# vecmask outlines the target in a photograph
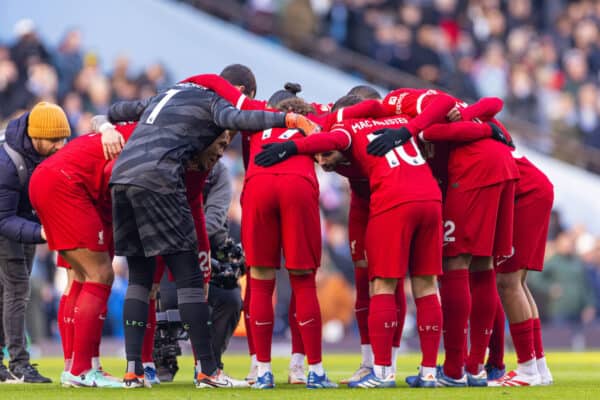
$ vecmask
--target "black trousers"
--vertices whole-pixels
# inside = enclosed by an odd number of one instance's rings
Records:
[[[35,250],[35,245],[16,242],[0,236],[0,363],[3,357],[2,349],[6,346],[10,357],[9,364],[11,368],[27,365],[30,360],[30,355],[26,349],[25,326],[25,315],[30,296],[30,278]]]

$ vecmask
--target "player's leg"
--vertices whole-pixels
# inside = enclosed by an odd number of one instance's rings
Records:
[[[487,384],[487,379],[483,366],[486,352],[493,329],[495,318],[495,314],[497,307],[497,298],[496,277],[493,268],[493,262],[492,257],[473,257],[470,267],[469,279],[472,302],[469,322],[470,328],[470,345],[469,354],[466,361],[466,370],[468,374],[469,385],[478,386]]]
[[[375,216],[370,216],[366,236],[366,248],[369,265],[369,276],[372,283],[372,292],[369,307],[368,325],[370,340],[374,356],[374,363],[373,372],[367,375],[358,381],[349,383],[348,387],[395,387],[395,377],[391,370],[391,361],[393,339],[398,323],[398,318],[404,319],[404,315],[399,317],[396,305],[396,290],[399,280],[403,279],[407,271],[408,259],[412,234],[414,229],[414,220],[408,217],[407,211],[411,208],[403,205]]]
[[[468,376],[469,386],[487,386],[487,375],[484,366],[485,355],[493,328],[497,303],[497,292],[496,279],[493,262],[493,256],[508,256],[512,254],[515,185],[514,181],[506,181],[498,184],[473,190],[470,199],[474,203],[473,212],[473,220],[478,220],[480,224],[478,236],[474,236],[471,249],[474,256],[470,266],[470,284],[472,300],[472,305],[470,319],[470,342],[471,346],[466,365]]]
[[[198,265],[198,257],[197,252],[192,250],[179,253],[163,255],[166,264],[173,275],[176,283],[178,305],[182,323],[188,326],[188,330],[192,347],[197,360],[196,364],[198,387],[215,386],[212,378],[217,374],[217,367],[212,346],[210,327],[210,315],[207,300],[207,293],[205,293],[202,273]]]
[[[441,204],[436,202],[424,202],[415,205],[412,213],[420,216],[419,224],[413,236],[409,266],[411,278],[412,293],[415,301],[417,317],[417,328],[419,336],[422,356],[418,377],[412,382],[407,381],[411,387],[427,387],[431,388],[437,386],[437,358],[443,327],[442,313],[436,277],[442,273],[442,231]]]
[[[474,222],[470,221],[472,208],[474,202],[469,200],[469,193],[449,189],[443,205],[443,274],[440,278],[440,293],[444,325],[443,336],[445,355],[442,372],[443,376],[440,382],[449,386],[466,386],[466,378],[464,367],[467,339],[468,322],[471,306],[471,295],[469,287],[469,274],[468,269],[471,262],[470,248],[471,228]]]
[[[471,306],[471,298],[469,286],[469,275],[468,268],[471,259],[471,255],[463,254],[458,256],[444,257],[443,262],[444,273],[440,278],[440,295],[444,325],[443,338],[445,353],[445,357],[443,365],[444,381],[453,386],[466,386],[466,378],[464,370],[464,364],[466,351],[468,323]]]
[[[276,269],[267,267],[253,266],[250,270],[250,284],[252,288],[252,296],[250,300],[250,321],[252,326],[254,343],[254,348],[256,352],[257,364],[257,379],[253,386],[258,389],[265,389],[274,387],[274,382],[271,364],[271,349],[274,321],[273,296],[275,285],[275,277]]]
[[[497,300],[496,312],[492,334],[490,338],[488,358],[485,366],[488,381],[501,378],[505,373],[504,353],[505,339],[505,329],[506,317],[500,297]],[[498,281],[498,274],[497,276],[497,283]]]
[[[85,277],[85,281],[82,286],[76,302],[73,317],[76,322],[73,335],[73,358],[70,371],[72,375],[78,376],[92,369],[92,357],[94,357],[100,342],[102,330],[106,316],[106,308],[114,276],[110,257],[107,252],[99,252],[86,249],[75,249],[71,250],[61,251],[61,255],[77,272]]]
[[[143,363],[145,379],[149,381],[152,384],[161,384],[157,374],[157,369],[153,359],[154,345],[154,339],[156,328],[156,305],[157,295],[162,277],[165,269],[164,261],[160,258],[159,258],[153,279],[153,283],[150,295],[149,301],[148,316],[142,349],[142,363]]]
[[[291,340],[291,355],[288,376],[288,383],[293,384],[306,384],[306,374],[304,366],[305,352],[296,314],[296,298],[294,292],[292,292],[288,312],[288,322],[290,330]]]
[[[533,324],[532,314],[528,299],[522,285],[523,276],[526,270],[521,269],[511,272],[500,265],[498,272],[498,290],[503,303],[504,309],[509,322],[509,328],[517,356],[517,369],[511,372],[499,380],[490,383],[490,385],[500,385],[508,382],[501,383],[499,382],[511,380],[515,383],[520,382],[524,384],[531,385],[539,384],[541,378],[538,373],[535,354]],[[513,373],[519,376],[510,377]]]
[[[243,314],[248,350],[251,360],[250,370],[245,379],[248,383],[252,384],[256,381],[257,375],[257,364],[256,353],[254,347],[252,331],[252,325],[250,321],[250,303],[251,299],[250,276],[250,268],[248,265],[245,290],[243,301]],[[243,248],[247,248],[246,244],[243,244]],[[244,243],[243,238],[242,241]]]
[[[57,317],[57,323],[61,337],[61,341],[63,349],[64,361],[64,371],[70,371],[73,354],[74,314],[75,305],[83,284],[85,277],[74,270],[63,260],[59,260],[56,264],[65,267],[67,275],[67,285],[63,294],[60,300]]]
[[[363,199],[352,191],[348,220],[348,231],[350,248],[352,257],[354,264],[356,297],[355,302],[355,316],[360,336],[361,352],[361,363],[358,369],[348,378],[344,379],[339,383],[346,384],[350,382],[359,380],[363,377],[372,372],[373,362],[373,354],[369,337],[368,326],[369,304],[370,300],[368,270],[365,248],[365,238],[369,215],[369,203],[368,199]]]
[[[271,350],[273,326],[274,322],[273,295],[275,284],[275,273],[280,264],[281,254],[281,232],[279,210],[276,183],[270,175],[251,177],[244,189],[242,227],[242,237],[247,263],[250,267],[248,277],[248,288],[251,294],[248,302],[251,337],[256,357],[257,371],[256,381],[253,387],[263,389],[274,387],[274,381],[271,365]]]
[[[515,206],[513,234],[513,254],[510,258],[498,259],[496,269],[499,277],[498,288],[509,322],[509,326],[517,354],[518,364],[516,370],[509,372],[502,380],[502,385],[509,386],[535,385],[552,380],[543,356],[538,357],[536,343],[539,339],[536,330],[537,309],[525,282],[528,269],[539,270],[543,269],[543,261],[547,232],[547,225],[552,205],[552,193],[550,185],[547,190],[541,190],[518,197],[515,202]]]
[[[553,383],[553,377],[548,366],[546,361],[542,337],[541,323],[537,305],[526,283],[527,271],[523,276],[522,286],[524,291],[526,294],[532,313],[533,326],[534,346],[536,358],[536,363],[542,380],[541,385],[549,385]]]
[[[531,224],[537,229],[537,236],[532,246],[532,250],[530,262],[528,266],[528,270],[535,271],[542,271],[551,211],[554,197],[553,189],[552,185],[545,176],[539,176],[539,187],[531,207],[525,207],[527,215],[536,222]],[[533,324],[534,328],[534,341],[538,370],[542,378],[542,385],[548,385],[553,383],[553,378],[546,361],[542,339],[541,326],[537,305],[526,283],[526,274],[524,274],[522,283],[523,289],[527,295],[532,313]],[[515,210],[520,213],[524,210],[518,207]]]
[[[318,189],[308,180],[299,176],[289,176],[280,182],[278,196],[281,209],[281,220],[282,244],[286,267],[289,273],[291,289],[295,299],[295,314],[308,363],[307,388],[328,388],[337,386],[328,379],[322,364],[322,325],[321,314],[316,289],[316,270],[320,264],[321,249],[320,220],[318,205]]]
[[[397,358],[399,354],[401,341],[405,319],[407,310],[406,297],[404,286],[404,279],[398,281],[396,288],[395,296],[397,313],[398,317],[398,324],[392,340],[392,360],[391,371],[395,376],[397,369]]]

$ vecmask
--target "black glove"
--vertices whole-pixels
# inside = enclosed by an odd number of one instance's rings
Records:
[[[267,167],[281,162],[292,156],[297,154],[298,150],[296,145],[292,140],[280,143],[274,143],[263,145],[260,153],[256,155],[254,160],[257,165]]]
[[[515,148],[514,143],[506,137],[502,129],[495,124],[490,122],[487,124],[491,127],[492,133],[492,134],[491,138],[500,142],[512,148]]]
[[[388,128],[376,131],[372,134],[380,135],[367,145],[367,153],[376,156],[383,156],[394,148],[407,142],[412,136],[408,129],[404,127],[397,129],[392,129]]]

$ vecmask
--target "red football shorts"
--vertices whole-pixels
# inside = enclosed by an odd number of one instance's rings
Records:
[[[515,187],[515,181],[511,180],[488,186],[465,191],[459,191],[449,188],[447,192],[444,207],[444,239],[443,256],[450,257],[466,254],[477,256],[509,256],[512,252]]]
[[[112,225],[110,219],[102,216],[100,210],[86,191],[84,186],[70,177],[67,172],[45,168],[41,166],[34,171],[29,184],[30,200],[38,215],[45,232],[50,250],[67,250],[83,248],[99,252],[112,250]]]
[[[321,237],[318,198],[318,188],[306,178],[291,174],[269,175],[265,174],[252,176],[245,184],[242,202],[242,241],[246,256],[246,261],[249,266],[280,268],[282,249],[287,269],[311,270],[319,267],[321,254]]]
[[[366,231],[369,219],[369,200],[359,197],[352,191],[351,196],[348,221],[348,229],[349,241],[352,259],[354,262],[362,260],[366,260],[365,241]]]
[[[552,185],[548,184],[538,191],[528,193],[516,199],[514,210],[514,219],[513,242],[514,251],[511,257],[495,257],[496,272],[501,273],[511,273],[522,269],[538,271],[542,271],[546,246],[551,211],[554,197]]]
[[[442,216],[441,203],[433,201],[405,203],[373,217],[369,221],[366,236],[366,248],[368,260],[369,279],[380,278],[403,279],[409,271],[412,276],[437,275],[442,274]]]

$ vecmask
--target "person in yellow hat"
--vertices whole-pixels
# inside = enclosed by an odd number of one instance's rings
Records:
[[[45,234],[31,206],[28,193],[29,179],[34,170],[43,160],[62,148],[71,131],[65,112],[57,105],[46,102],[39,102],[30,112],[10,121],[5,131],[0,131],[0,144],[3,137],[5,142],[0,145],[0,349],[7,347],[10,358],[8,369],[2,361],[3,354],[0,350],[0,382],[21,383],[51,383],[50,379],[42,376],[30,362],[30,357],[25,347],[25,311],[29,295],[29,278],[31,271],[35,244],[45,242]]]

